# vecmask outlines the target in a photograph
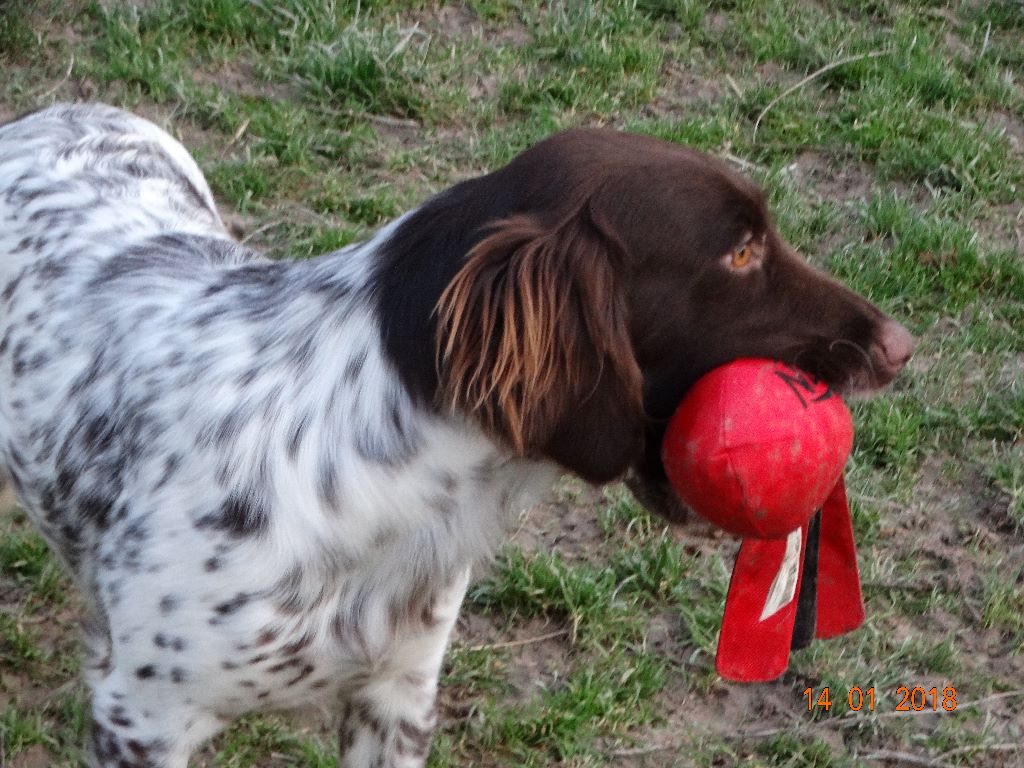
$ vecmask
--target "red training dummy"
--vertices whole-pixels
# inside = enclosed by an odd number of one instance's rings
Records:
[[[857,628],[864,617],[851,521],[842,474],[852,443],[852,420],[844,403],[824,384],[798,370],[771,360],[741,359],[711,371],[690,389],[671,420],[662,447],[663,464],[672,487],[690,507],[717,526],[743,537],[728,593],[716,661],[719,674],[726,679],[751,682],[773,680],[786,670],[791,649],[805,647],[813,637],[828,638]]]

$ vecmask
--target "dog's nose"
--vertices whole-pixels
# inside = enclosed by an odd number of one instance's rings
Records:
[[[880,330],[879,343],[882,349],[886,363],[890,368],[893,375],[899,372],[909,361],[914,351],[915,342],[914,338],[904,326],[892,320],[887,320]]]

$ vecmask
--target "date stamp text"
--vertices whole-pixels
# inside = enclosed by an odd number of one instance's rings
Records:
[[[957,709],[957,690],[951,684],[942,688],[904,685],[896,688],[891,698],[876,690],[874,686],[863,688],[856,686],[843,690],[833,690],[827,687],[817,689],[808,687],[803,692],[808,712],[821,711],[827,712],[842,699],[836,698],[845,695],[848,708],[855,712],[872,712],[883,709],[899,712],[945,711],[952,712]]]

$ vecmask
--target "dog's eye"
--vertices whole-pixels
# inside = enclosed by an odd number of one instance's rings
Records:
[[[748,242],[733,249],[730,255],[730,266],[737,269],[742,269],[748,265],[753,255],[752,248]]]
[[[732,271],[746,274],[763,263],[765,252],[765,236],[756,237],[748,232],[731,250],[721,257],[720,262],[724,267]]]

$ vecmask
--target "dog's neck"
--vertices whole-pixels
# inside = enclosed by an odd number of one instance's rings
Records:
[[[225,362],[223,377],[215,361],[206,383],[241,371],[246,397],[226,399],[202,434],[208,434],[227,473],[217,480],[230,488],[241,482],[263,458],[246,454],[245,430],[282,435],[285,450],[272,455],[273,503],[289,507],[303,525],[290,524],[290,537],[301,531],[311,546],[323,548],[326,561],[340,564],[371,546],[373,537],[407,548],[410,561],[447,571],[491,555],[516,514],[547,492],[558,471],[552,463],[519,459],[469,421],[435,407],[407,385],[410,364],[388,348],[388,327],[410,327],[408,340],[434,371],[434,333],[428,328],[436,298],[416,285],[416,274],[407,276],[411,305],[385,306],[378,278],[390,244],[417,215],[416,210],[379,231],[368,240],[310,260],[290,262],[248,261],[219,273],[220,289],[191,311],[212,318],[197,344],[211,347],[208,359]],[[366,541],[353,540],[353,531],[365,533]],[[425,267],[429,253],[413,266]],[[233,358],[244,349],[245,363]],[[208,402],[200,412],[211,414]]]

